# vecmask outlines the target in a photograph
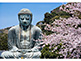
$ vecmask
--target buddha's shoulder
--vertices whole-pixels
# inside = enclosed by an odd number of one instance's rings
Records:
[[[37,30],[41,31],[41,29],[37,26],[33,25],[32,28],[33,30]]]
[[[8,30],[11,31],[19,29],[19,25],[15,25],[17,26],[13,26]]]

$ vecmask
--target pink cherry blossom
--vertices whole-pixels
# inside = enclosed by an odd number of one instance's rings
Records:
[[[80,20],[77,16],[73,16],[67,19],[65,18],[63,18],[60,17],[60,19],[55,19],[55,21],[51,24],[54,26],[52,26],[49,24],[44,24],[46,25],[44,29],[47,30],[54,32],[55,33],[53,33],[49,35],[42,34],[43,37],[41,38],[43,39],[39,40],[44,42],[40,44],[44,44],[42,47],[45,47],[45,44],[48,45],[49,44],[50,45],[49,47],[51,50],[52,47],[56,47],[51,51],[53,52],[58,48],[56,46],[61,43],[62,43],[62,47],[60,49],[59,54],[62,54],[64,57],[65,58],[80,58],[81,54],[81,44],[80,46],[81,42],[81,27],[77,26],[80,25],[81,25],[81,18]],[[72,4],[64,5],[66,8],[64,9],[63,10],[62,5],[59,10],[61,10],[71,13],[75,14],[73,13],[75,13],[73,10],[77,10],[81,12],[80,9],[81,11],[81,3],[70,3]],[[67,11],[66,9],[67,7],[73,11],[70,12],[70,10]],[[69,57],[68,56],[68,51],[70,53]]]

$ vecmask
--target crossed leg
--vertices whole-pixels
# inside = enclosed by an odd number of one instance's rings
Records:
[[[17,52],[5,51],[3,53],[2,51],[1,57],[6,58],[17,58],[22,55],[20,54],[22,53]]]
[[[1,57],[6,58],[6,59],[13,58],[14,59],[15,58],[19,58],[23,56],[26,58],[34,58],[32,59],[36,58],[34,59],[38,58],[36,59],[40,58],[41,52],[40,51],[36,52],[28,52],[24,54],[23,54],[19,52],[14,52],[8,51],[4,51],[3,53],[2,51]]]

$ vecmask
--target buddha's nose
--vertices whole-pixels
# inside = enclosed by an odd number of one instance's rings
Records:
[[[26,24],[26,20],[24,18],[23,23]]]
[[[26,22],[23,23],[26,24]]]

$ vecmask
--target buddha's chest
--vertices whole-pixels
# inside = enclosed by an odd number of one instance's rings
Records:
[[[21,34],[20,39],[20,43],[24,49],[24,46],[27,47],[33,43],[33,36],[34,36],[33,32],[27,31],[22,31]]]
[[[22,31],[21,34],[21,38],[19,38],[23,41],[24,40],[30,41],[29,40],[31,36],[31,39],[33,34],[29,31]]]

